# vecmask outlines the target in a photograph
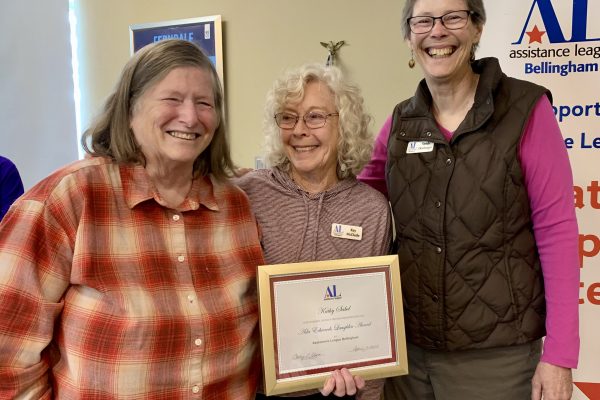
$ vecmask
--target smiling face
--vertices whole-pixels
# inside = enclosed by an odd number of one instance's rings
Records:
[[[187,170],[192,171],[194,162],[199,155],[209,146],[219,122],[215,107],[212,78],[208,71],[195,67],[179,67],[172,70],[162,79],[147,89],[134,104],[130,122],[130,126],[146,160],[146,169],[164,171]]]
[[[428,33],[420,34],[410,33],[408,43],[414,54],[414,58],[421,67],[428,82],[439,81],[445,82],[455,80],[459,81],[466,74],[471,74],[470,64],[471,50],[475,44],[479,42],[481,35],[481,27],[477,26],[469,19],[465,27],[455,30],[449,30],[442,25],[441,20],[436,19],[432,30]],[[414,5],[412,16],[428,16],[439,17],[449,12],[468,9],[467,5],[465,0],[418,0]]]
[[[298,175],[306,179],[328,177],[335,180],[337,175],[337,145],[339,134],[338,117],[332,116],[328,117],[324,126],[320,128],[308,129],[301,117],[310,112],[317,112],[321,114],[328,114],[336,112],[334,93],[323,83],[315,81],[306,84],[303,99],[298,103],[288,105],[281,111],[301,116],[296,125],[293,129],[281,129],[280,132],[285,152],[291,164],[292,176]]]

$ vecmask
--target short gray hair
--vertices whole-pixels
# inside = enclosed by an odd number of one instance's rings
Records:
[[[290,162],[285,152],[278,127],[274,119],[275,114],[284,110],[287,105],[301,101],[304,96],[304,91],[307,84],[311,82],[320,82],[326,85],[334,95],[335,105],[339,114],[339,137],[337,145],[337,174],[340,179],[357,175],[370,159],[373,145],[373,135],[369,128],[371,117],[365,110],[363,98],[358,87],[345,79],[339,68],[332,66],[326,66],[319,64],[306,64],[296,69],[288,71],[275,82],[267,97],[264,120],[265,144],[265,153],[267,164],[271,166],[277,166],[289,172]]]
[[[486,14],[483,2],[483,0],[466,0],[466,8],[472,12],[471,19],[474,24],[479,27],[483,27],[486,21]],[[411,31],[407,20],[413,16],[413,10],[415,5],[418,0],[406,0],[402,12],[401,20],[402,22],[402,30],[403,38],[406,40],[410,38]]]

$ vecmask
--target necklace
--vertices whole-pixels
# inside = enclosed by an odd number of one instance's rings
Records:
[[[304,179],[298,174],[291,170],[289,174],[292,181],[301,189],[311,194],[320,193],[325,191],[334,186],[339,180],[336,173],[336,178],[332,180],[325,179],[324,181],[319,181],[318,183],[314,183],[308,179]],[[298,175],[298,178],[295,176]]]

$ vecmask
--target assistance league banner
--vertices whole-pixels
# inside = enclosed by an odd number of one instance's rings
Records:
[[[551,90],[556,117],[559,122],[574,173],[574,201],[579,225],[580,261],[580,324],[581,346],[579,368],[573,372],[575,385],[573,399],[600,399],[600,170],[600,0],[486,0],[487,21],[477,57],[493,56],[499,58],[501,66],[507,75],[535,82]]]

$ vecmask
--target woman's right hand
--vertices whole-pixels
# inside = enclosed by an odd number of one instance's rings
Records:
[[[323,387],[320,391],[322,395],[327,396],[332,393],[339,398],[347,395],[351,396],[354,395],[365,386],[365,380],[359,376],[353,376],[345,367],[340,370],[334,370],[330,378],[325,383]]]

